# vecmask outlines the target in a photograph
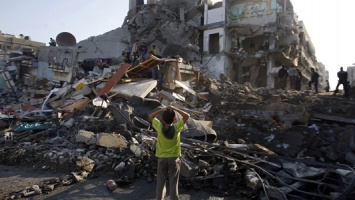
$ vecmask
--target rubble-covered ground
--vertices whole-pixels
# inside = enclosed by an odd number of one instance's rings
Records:
[[[246,199],[351,199],[354,194],[355,174],[353,168],[355,160],[354,101],[354,96],[347,98],[329,93],[315,94],[311,91],[290,91],[261,88],[253,88],[248,84],[240,85],[222,77],[220,81],[202,77],[193,89],[197,92],[208,93],[208,98],[201,98],[184,91],[185,101],[176,100],[169,102],[189,112],[192,117],[183,133],[182,146],[182,164],[180,186],[186,190],[191,189],[207,191],[217,196]],[[120,97],[112,97],[107,100],[109,106],[105,108],[105,101],[100,102],[102,106],[94,106],[92,101],[96,96],[93,91],[81,93],[82,98],[72,100],[75,89],[71,88],[62,93],[48,94],[54,87],[43,80],[30,88],[37,90],[31,93],[27,87],[19,85],[17,97],[21,97],[18,104],[12,91],[1,90],[1,121],[0,164],[4,165],[29,167],[50,172],[66,173],[68,175],[36,185],[30,185],[26,188],[14,188],[10,191],[1,191],[7,200],[37,195],[54,190],[59,187],[79,183],[97,174],[109,174],[118,186],[134,184],[136,180],[145,179],[149,182],[154,182],[156,174],[155,141],[154,131],[147,120],[148,114],[162,104],[161,91],[156,88],[150,92],[146,98],[132,98],[128,100]],[[46,109],[29,104],[23,99],[42,100],[47,97],[51,100]],[[196,125],[202,117],[204,123],[212,124],[212,127]]]

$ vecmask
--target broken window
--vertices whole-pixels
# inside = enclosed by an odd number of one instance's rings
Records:
[[[219,49],[219,33],[214,33],[216,34],[210,34],[209,37],[209,53],[212,54],[218,54],[220,50]]]

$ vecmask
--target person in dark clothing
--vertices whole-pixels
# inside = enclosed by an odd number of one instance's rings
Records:
[[[52,46],[57,46],[56,41],[52,38],[50,38],[50,40],[49,45]]]
[[[123,52],[122,55],[124,58],[124,62],[128,64],[131,64],[132,62],[132,60],[127,52]]]
[[[286,66],[282,66],[282,67],[278,72],[278,76],[279,88],[283,89],[284,90],[285,90],[287,83],[288,72],[287,71],[285,67]]]
[[[318,81],[319,75],[315,70],[314,68],[311,68],[312,73],[311,76],[311,81],[308,82],[309,89],[310,87],[311,89],[311,84],[314,83],[315,93],[318,93]]]
[[[330,88],[329,82],[330,81],[326,80],[326,84],[325,91],[328,92],[329,92]]]
[[[301,89],[302,74],[300,70],[300,69],[297,68],[297,71],[298,75],[296,81],[296,90],[300,91]]]
[[[139,48],[140,58],[140,62],[143,62],[148,56],[148,48],[145,42],[142,42],[142,43]]]
[[[349,97],[350,93],[351,86],[349,80],[348,82],[347,80],[346,85],[344,91],[345,89],[346,93],[345,97]]]
[[[337,73],[338,81],[338,82],[333,94],[335,96],[338,91],[339,91],[338,88],[341,84],[343,86],[344,92],[344,96],[347,97],[348,95],[348,91],[346,86],[348,75],[349,74],[345,71],[343,71],[343,67],[341,67],[339,72]]]

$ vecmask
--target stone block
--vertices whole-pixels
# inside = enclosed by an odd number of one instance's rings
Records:
[[[95,162],[89,158],[85,157],[82,158],[82,159],[76,162],[76,165],[77,167],[82,169],[88,172],[91,172],[93,169],[95,165]]]
[[[171,102],[175,101],[176,98],[171,94],[168,92],[163,90],[159,92],[159,97]]]
[[[95,135],[96,137],[95,133],[88,131],[83,130],[79,130],[79,132],[76,136],[76,142],[80,142],[85,143],[89,145],[92,144],[96,144],[96,140],[97,142]]]
[[[198,174],[199,166],[192,162],[186,159],[182,158],[181,159],[181,167],[180,172],[181,176],[185,177],[186,178],[190,178],[196,176],[197,172]]]
[[[131,152],[135,154],[136,157],[140,157],[142,154],[143,149],[142,148],[141,146],[135,144],[131,144],[130,147]]]
[[[99,135],[98,133],[96,139],[97,137],[96,145],[102,146],[105,147],[110,147],[123,148],[127,148],[127,142],[125,138],[123,136],[119,135],[115,135],[104,133],[100,133]]]
[[[209,90],[212,94],[217,95],[219,95],[219,91],[218,87],[215,83],[211,83]]]

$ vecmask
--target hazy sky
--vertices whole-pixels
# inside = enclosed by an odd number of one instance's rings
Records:
[[[30,36],[32,40],[48,43],[50,37],[54,38],[61,32],[71,32],[76,38],[78,42],[92,36],[99,35],[117,28],[121,26],[129,8],[129,0],[19,0],[15,1],[11,0],[0,0],[0,5],[1,9],[0,16],[0,29],[3,33],[7,33],[17,35],[21,34]],[[334,89],[337,80],[336,73],[341,66],[347,67],[355,62],[355,17],[353,11],[355,7],[355,0],[339,0],[335,1],[327,0],[292,0],[295,12],[299,15],[299,20],[303,20],[309,34],[315,47],[317,60],[325,65],[330,74],[330,87]]]

